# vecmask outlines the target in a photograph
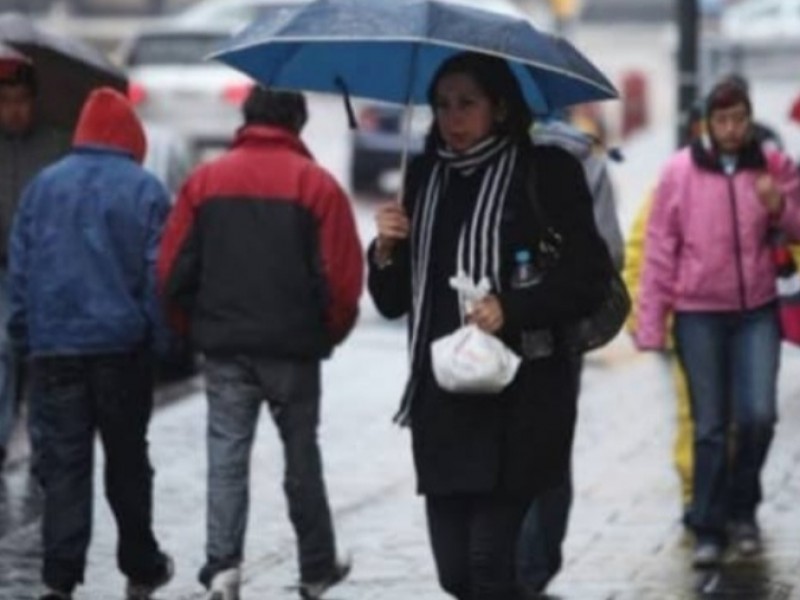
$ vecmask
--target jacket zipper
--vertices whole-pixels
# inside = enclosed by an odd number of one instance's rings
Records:
[[[726,175],[728,185],[734,240],[734,249],[738,279],[738,286],[741,306],[741,310],[746,310],[747,306],[744,281],[744,271],[742,263],[742,252],[740,236],[738,226],[738,212],[737,199],[733,182],[733,175]]]

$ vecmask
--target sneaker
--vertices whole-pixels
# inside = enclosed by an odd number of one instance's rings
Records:
[[[301,582],[299,586],[299,591],[300,595],[303,600],[320,600],[326,591],[346,578],[350,572],[352,566],[349,559],[336,563],[332,571],[328,576],[321,580],[316,582]]]
[[[241,581],[240,568],[231,568],[219,572],[212,578],[211,582],[206,600],[239,600],[239,592]]]
[[[715,542],[707,541],[702,541],[697,543],[693,554],[692,563],[695,568],[711,568],[721,565],[723,552],[721,545]]]
[[[744,556],[752,556],[760,552],[761,546],[760,532],[757,524],[753,521],[734,522],[731,526],[731,538],[739,553]]]
[[[174,563],[172,558],[164,553],[164,560],[162,568],[162,572],[155,581],[146,583],[140,582],[135,582],[129,579],[127,583],[126,592],[126,600],[151,600],[151,596],[157,589],[166,585],[174,577]]]

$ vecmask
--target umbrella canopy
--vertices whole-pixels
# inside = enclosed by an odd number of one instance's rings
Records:
[[[275,7],[236,36],[211,56],[244,72],[263,84],[276,87],[324,92],[345,91],[357,96],[401,104],[426,102],[428,87],[437,69],[447,58],[464,51],[472,51],[505,58],[520,82],[524,96],[534,111],[542,115],[573,104],[617,97],[616,90],[597,68],[565,40],[536,30],[528,21],[438,0],[314,0],[306,4]]]
[[[49,33],[36,26],[29,17],[16,13],[0,14],[0,43],[13,47],[31,60],[35,69],[38,89],[37,108],[42,119],[53,125],[71,130],[75,125],[85,100],[93,89],[100,86],[109,86],[123,92],[127,92],[127,81],[125,75],[117,68],[97,49],[81,41]]]

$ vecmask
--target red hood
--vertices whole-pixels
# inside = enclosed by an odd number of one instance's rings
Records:
[[[73,140],[75,146],[89,145],[110,147],[130,153],[140,165],[143,161],[146,150],[146,139],[143,127],[126,96],[109,87],[103,87],[92,92],[83,107]]]

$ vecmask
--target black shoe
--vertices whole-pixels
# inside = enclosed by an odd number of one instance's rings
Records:
[[[57,590],[47,589],[49,590],[39,597],[39,600],[72,600],[72,595],[68,593],[56,591]]]
[[[2,471],[5,463],[6,455],[6,449],[2,446],[0,446],[0,471]]]
[[[160,572],[154,580],[150,582],[136,582],[129,579],[126,588],[126,600],[149,600],[153,592],[169,583],[174,575],[174,562],[170,556],[164,554]]]
[[[320,600],[325,592],[332,587],[345,579],[349,574],[352,566],[351,561],[348,559],[336,563],[331,573],[326,577],[319,581],[313,582],[301,582],[299,586],[299,591],[300,595],[303,600]]]

